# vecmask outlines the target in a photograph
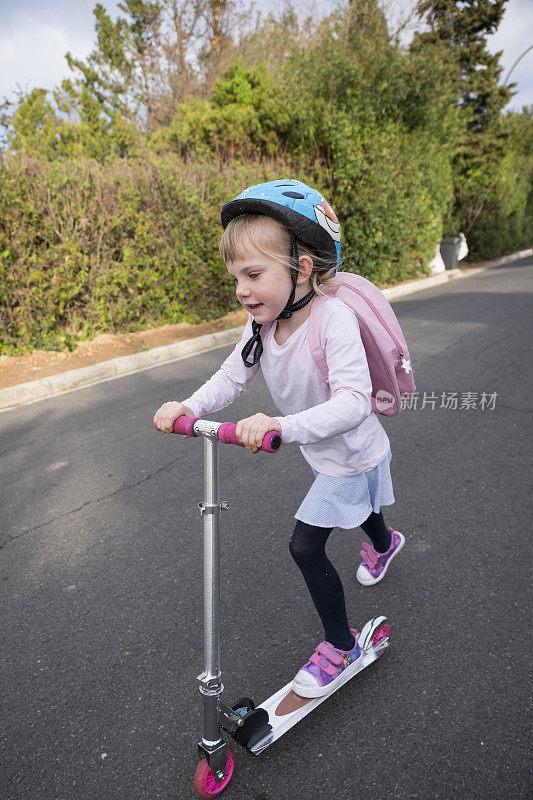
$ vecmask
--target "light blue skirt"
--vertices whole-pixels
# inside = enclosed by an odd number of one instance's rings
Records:
[[[372,469],[359,475],[344,477],[336,477],[323,474],[313,469],[315,480],[296,513],[295,518],[310,525],[324,527],[335,527],[349,529],[357,527],[368,518],[372,511],[379,513],[380,507],[395,503],[390,468],[392,454],[390,449],[382,461]]]

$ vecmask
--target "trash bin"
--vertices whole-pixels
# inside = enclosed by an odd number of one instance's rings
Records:
[[[440,241],[440,250],[446,269],[454,269],[458,267],[458,259],[459,247],[461,243],[461,236],[444,238]]]

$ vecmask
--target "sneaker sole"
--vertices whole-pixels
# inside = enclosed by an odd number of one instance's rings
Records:
[[[367,586],[375,584],[382,580],[386,573],[389,565],[393,559],[403,547],[405,543],[405,538],[401,532],[395,531],[400,535],[401,539],[400,543],[388,561],[380,576],[374,580],[366,568],[360,565],[357,572],[356,577],[360,584]],[[359,574],[360,570],[365,576],[363,580]],[[366,577],[368,574],[368,580]]]
[[[364,651],[361,649],[361,654],[357,660],[353,662],[345,669],[331,682],[325,686],[318,686],[302,685],[293,680],[292,689],[299,696],[307,698],[316,698],[321,697],[335,690],[335,686],[338,684],[340,677],[346,678],[347,675],[355,674],[361,666],[362,661],[364,657]]]

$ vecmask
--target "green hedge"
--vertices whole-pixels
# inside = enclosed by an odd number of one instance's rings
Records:
[[[40,148],[37,129],[26,130],[26,142],[36,141],[33,156],[20,147],[0,161],[0,354],[14,354],[38,348],[74,348],[79,340],[106,331],[131,331],[178,321],[198,322],[218,317],[239,306],[218,251],[220,206],[248,185],[281,177],[296,177],[320,189],[331,203],[341,223],[346,268],[377,282],[393,283],[425,273],[439,241],[454,192],[453,157],[462,129],[446,64],[433,52],[407,53],[387,44],[365,48],[349,30],[346,40],[327,40],[314,50],[289,57],[273,78],[263,70],[234,63],[215,87],[210,100],[191,99],[180,105],[171,124],[149,137],[136,136],[133,148],[121,137],[126,157],[110,156],[110,147],[91,148],[84,154],[47,145],[54,128],[46,122],[51,111],[40,95],[32,95],[33,109],[21,107],[20,118],[26,122],[37,114],[48,149]],[[501,121],[508,134],[504,159],[491,174],[492,186],[468,185],[476,218],[469,240],[470,257],[488,257],[530,245],[533,240],[532,117],[528,114],[510,114]],[[482,189],[487,196],[477,212],[475,203]],[[98,161],[86,153],[101,152]]]
[[[217,247],[222,230],[219,220],[220,205],[248,184],[294,175],[321,188],[331,199],[342,224],[345,250],[353,260],[351,268],[377,281],[400,279],[418,274],[432,253],[439,233],[434,224],[431,196],[421,191],[416,169],[405,169],[407,156],[389,131],[380,138],[381,149],[389,142],[388,172],[369,159],[364,189],[333,192],[324,182],[324,176],[278,162],[235,164],[222,169],[215,163],[185,162],[175,155],[151,156],[141,160],[116,159],[104,165],[84,158],[50,162],[23,155],[7,158],[0,168],[0,354],[14,354],[38,348],[74,348],[78,341],[106,331],[131,331],[178,321],[198,322],[215,318],[239,307]],[[401,161],[406,172],[387,184],[387,177]],[[358,219],[357,208],[366,209]]]
[[[422,58],[389,48],[384,52],[376,51],[363,62],[355,58],[351,50],[327,41],[318,51],[301,54],[288,62],[283,72],[283,85],[293,110],[291,148],[307,171],[313,163],[313,179],[329,198],[341,221],[344,251],[354,270],[375,282],[396,282],[423,273],[435,253],[435,247],[442,235],[442,217],[452,194],[451,160],[455,138],[461,129],[446,86],[446,73],[438,59],[424,58],[425,71],[421,71]]]
[[[472,205],[479,210],[467,238],[469,249],[468,261],[494,258],[533,246],[533,108],[521,114],[511,113],[502,117],[501,126],[507,137],[504,156],[496,169],[494,178],[481,204],[479,200],[479,188],[474,180],[469,188],[472,199]]]
[[[238,307],[232,284],[217,250],[220,234],[219,207],[228,197],[236,194],[244,182],[268,180],[278,175],[279,165],[249,167],[221,172],[214,165],[188,164],[170,155],[137,161],[117,159],[104,165],[93,160],[77,159],[50,162],[23,155],[6,159],[0,169],[0,353],[13,354],[37,348],[74,348],[78,341],[106,331],[131,331],[168,323],[203,321],[218,317]]]

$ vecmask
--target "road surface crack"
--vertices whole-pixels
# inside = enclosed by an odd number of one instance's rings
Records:
[[[160,468],[136,481],[122,486],[113,491],[96,498],[89,499],[75,508],[69,510],[55,517],[40,523],[15,535],[8,534],[8,539],[4,542],[0,544],[0,551],[9,543],[23,537],[69,516],[92,504],[97,503],[117,495],[122,492],[138,486],[156,476],[170,467],[178,461],[178,459],[172,459]]]

